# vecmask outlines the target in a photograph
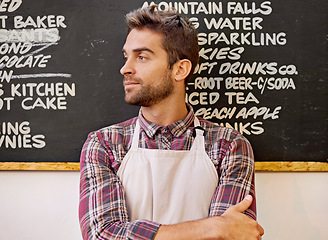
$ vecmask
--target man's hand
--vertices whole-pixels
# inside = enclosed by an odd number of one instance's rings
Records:
[[[222,235],[220,239],[239,240],[256,240],[260,239],[264,232],[263,228],[254,220],[242,213],[248,209],[252,202],[252,198],[249,194],[244,200],[237,204],[227,209],[221,217],[214,217],[213,220],[218,220],[218,225],[222,229],[216,229],[220,232],[217,234]]]
[[[161,225],[155,237],[156,240],[164,239],[179,240],[188,239],[186,240],[195,239],[203,239],[226,240],[259,240],[264,233],[263,228],[254,220],[242,213],[248,209],[252,202],[252,198],[249,194],[243,201],[227,209],[222,216],[212,217],[199,220],[193,221],[170,225]]]

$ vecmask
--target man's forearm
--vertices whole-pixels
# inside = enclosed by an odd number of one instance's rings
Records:
[[[216,231],[217,227],[213,228],[209,227],[213,224],[212,222],[216,220],[219,222],[221,217],[211,217],[209,218],[187,222],[170,225],[162,225],[160,226],[154,240],[168,240],[166,239],[175,240],[180,240],[203,239],[221,239],[219,236],[219,232]]]
[[[247,196],[242,202],[229,208],[222,216],[211,217],[199,220],[175,224],[173,225],[164,225],[160,226],[154,240],[166,240],[164,239],[177,240],[207,239],[226,240],[259,240],[264,233],[263,228],[254,220],[242,213],[252,204],[252,196]]]

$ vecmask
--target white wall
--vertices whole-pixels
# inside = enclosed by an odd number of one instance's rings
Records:
[[[0,239],[9,240],[81,240],[78,222],[78,194],[79,172],[53,172],[31,171],[0,171]],[[324,172],[318,173],[290,173],[256,172],[256,181],[258,212],[258,219],[265,230],[264,240],[328,240],[328,174]]]
[[[295,172],[291,173],[284,173],[262,172],[256,174],[256,182],[258,213],[258,220],[263,226],[265,230],[265,240],[328,240],[328,173],[324,172],[300,173]]]
[[[79,172],[56,172],[26,171],[0,171],[0,240],[81,240],[80,232],[78,222],[78,196]]]

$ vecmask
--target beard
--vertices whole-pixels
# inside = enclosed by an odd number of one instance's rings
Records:
[[[141,86],[141,89],[135,90],[125,90],[125,99],[126,103],[133,105],[141,106],[145,107],[149,107],[165,99],[172,94],[174,88],[173,83],[169,69],[163,76],[164,77],[160,80],[160,84],[159,84],[155,86],[147,85],[142,85],[143,80],[139,78],[127,77],[123,78],[126,80],[132,80],[140,84],[139,86],[138,84],[139,89]]]

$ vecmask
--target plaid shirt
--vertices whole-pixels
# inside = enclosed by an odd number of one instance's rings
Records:
[[[116,174],[124,157],[131,147],[132,139],[137,117],[140,123],[140,136],[139,147],[153,149],[190,150],[194,139],[193,128],[194,113],[191,107],[188,115],[182,120],[165,127],[161,127],[144,119],[140,111],[139,116],[122,123],[110,126],[89,134],[81,152],[80,201],[79,210],[80,226],[84,240],[89,239],[153,239],[158,229],[161,224],[146,220],[129,221],[122,184]],[[205,149],[217,170],[219,178],[218,186],[212,199],[209,211],[209,216],[219,216],[230,206],[239,203],[248,193],[254,197],[253,205],[244,213],[256,220],[256,208],[254,182],[254,159],[252,149],[249,142],[240,134],[233,129],[221,127],[203,119],[199,119],[201,125],[205,131]]]

